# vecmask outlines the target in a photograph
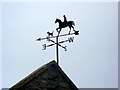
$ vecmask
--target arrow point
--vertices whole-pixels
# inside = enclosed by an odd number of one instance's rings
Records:
[[[79,31],[75,31],[74,35],[75,33],[75,35],[79,35]]]
[[[40,41],[42,39],[40,38],[39,38],[35,41]]]

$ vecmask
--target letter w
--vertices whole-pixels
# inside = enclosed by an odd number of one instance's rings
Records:
[[[74,38],[75,37],[72,37],[68,38],[69,43],[73,42]]]

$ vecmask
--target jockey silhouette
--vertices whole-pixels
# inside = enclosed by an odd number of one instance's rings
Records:
[[[67,19],[65,15],[63,15],[64,19],[63,23],[66,24],[67,23]]]

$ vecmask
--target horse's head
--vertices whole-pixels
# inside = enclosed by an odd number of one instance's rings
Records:
[[[60,19],[56,18],[55,23],[58,23],[56,22],[60,23],[62,21]]]
[[[58,21],[58,18],[56,18],[55,23],[59,22]]]

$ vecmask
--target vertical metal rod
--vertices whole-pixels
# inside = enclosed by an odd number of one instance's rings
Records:
[[[56,38],[56,55],[57,61],[57,65],[59,65],[59,56],[58,43],[58,35]]]
[[[58,81],[59,75],[59,69],[58,71],[59,63],[59,55],[58,42],[58,38],[59,34],[56,38],[56,52],[57,64],[57,77],[58,75],[57,82],[57,87],[59,87],[59,79]]]

